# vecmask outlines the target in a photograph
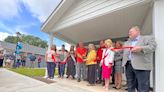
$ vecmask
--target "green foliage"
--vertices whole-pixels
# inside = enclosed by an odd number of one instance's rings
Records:
[[[36,46],[44,48],[48,47],[47,42],[42,40],[38,37],[30,36],[32,35],[26,35],[28,36],[23,36],[23,41],[24,43]]]
[[[17,37],[13,36],[9,36],[3,41],[16,44],[18,40]]]
[[[48,45],[46,41],[44,41],[38,37],[37,37],[30,35],[22,35],[22,41],[23,43],[35,46],[39,47],[44,48],[48,47]],[[14,36],[9,36],[3,41],[16,44],[18,40],[18,38]]]

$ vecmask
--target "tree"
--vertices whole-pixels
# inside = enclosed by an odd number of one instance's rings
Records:
[[[37,37],[30,35],[22,35],[22,41],[23,43],[35,46],[39,47],[44,48],[48,47],[47,42],[48,41],[44,41],[38,37]],[[18,38],[14,36],[9,36],[3,41],[16,44],[18,40]]]
[[[9,36],[3,41],[16,44],[17,42],[17,37],[13,36]]]

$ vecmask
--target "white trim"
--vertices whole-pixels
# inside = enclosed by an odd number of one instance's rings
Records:
[[[43,24],[41,28],[42,31],[43,29],[46,25],[47,25],[50,20],[52,20],[52,17],[56,15],[54,14],[58,13],[56,12],[59,11],[59,10],[65,1],[66,0],[62,0],[59,6],[56,7],[56,8],[47,19]]]
[[[53,11],[53,12],[49,17],[46,22],[42,25],[41,30],[45,32],[50,30],[52,27],[52,25],[53,27],[56,23],[63,15],[67,10],[68,8],[69,10],[69,7],[76,1],[74,0],[62,0],[61,4],[59,5],[55,11]]]

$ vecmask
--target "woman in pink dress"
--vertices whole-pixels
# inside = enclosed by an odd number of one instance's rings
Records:
[[[114,56],[114,52],[112,50],[113,46],[112,48],[112,40],[108,39],[106,40],[105,41],[105,49],[103,50],[103,54],[102,59],[100,65],[102,65],[102,78],[105,79],[105,87],[104,85],[105,90],[108,90],[109,88],[110,74],[111,76],[113,62]]]

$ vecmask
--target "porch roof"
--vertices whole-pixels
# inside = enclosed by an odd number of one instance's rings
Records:
[[[136,25],[142,28],[143,25],[146,17],[149,12],[151,7],[152,7],[152,0],[132,0],[137,2],[133,3],[132,3],[127,6],[116,8],[112,10],[94,17],[78,22],[74,22],[74,23],[68,26],[66,26],[62,28],[57,25],[61,20],[62,17],[66,17],[65,14],[72,9],[72,8],[75,3],[76,5],[79,0],[64,0],[58,7],[55,12],[51,15],[46,23],[42,26],[42,30],[43,32],[52,33],[54,36],[55,37],[72,44],[76,44],[81,41],[86,43],[88,42],[97,41],[109,38],[113,39],[118,38],[123,38],[128,36],[128,31],[132,26],[136,26]],[[143,31],[142,34],[149,34],[151,33],[151,29],[150,31]],[[126,0],[121,0],[124,1]]]

